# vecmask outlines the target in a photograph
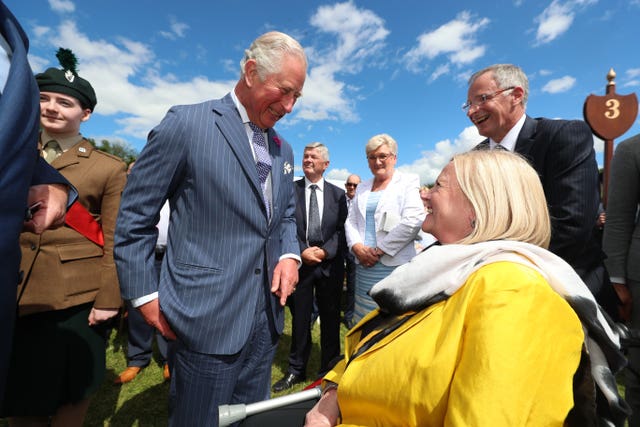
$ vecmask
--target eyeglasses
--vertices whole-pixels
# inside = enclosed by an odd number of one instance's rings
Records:
[[[495,97],[504,92],[510,90],[515,89],[515,85],[507,88],[502,89],[490,94],[483,94],[478,96],[476,100],[472,101],[468,101],[462,105],[462,109],[466,112],[473,106],[480,106],[484,104],[488,101],[495,98]]]
[[[378,160],[379,160],[382,162],[384,162],[389,158],[395,155],[390,153],[389,154],[383,153],[384,154],[372,155],[367,155],[367,159],[374,162]]]
[[[345,183],[345,187],[352,188],[350,187],[356,188],[358,184],[354,183],[347,183],[349,182]]]

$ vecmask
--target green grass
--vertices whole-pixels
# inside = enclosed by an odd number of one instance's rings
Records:
[[[163,381],[161,366],[154,362],[140,372],[134,381],[120,386],[114,385],[113,381],[120,372],[126,368],[126,328],[121,328],[112,332],[107,351],[107,367],[106,380],[92,400],[84,426],[101,426],[134,427],[167,426],[167,397],[170,383]],[[281,338],[272,368],[272,384],[278,380],[285,374],[288,364],[288,354],[291,338],[291,331],[289,310],[285,308],[285,331]],[[319,326],[316,322],[312,330],[313,346],[307,372],[310,383],[318,370],[320,353],[319,342]],[[307,384],[298,384],[289,391],[273,395],[275,396],[301,391]],[[347,329],[341,325],[341,341]]]

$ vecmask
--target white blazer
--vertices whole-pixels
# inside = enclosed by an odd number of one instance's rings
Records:
[[[385,253],[379,261],[383,264],[389,266],[396,266],[406,263],[416,255],[414,243],[425,217],[424,207],[419,195],[419,177],[414,174],[400,172],[395,170],[392,179],[381,196],[374,215],[377,247]],[[368,199],[373,183],[373,178],[358,185],[354,199],[350,206],[345,226],[347,244],[350,250],[357,243],[364,243],[365,233],[366,209]]]

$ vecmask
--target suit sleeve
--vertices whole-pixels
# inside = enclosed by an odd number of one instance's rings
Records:
[[[356,190],[356,193],[353,198],[347,213],[347,217],[344,226],[345,230],[346,248],[347,251],[351,251],[351,248],[357,243],[364,243],[364,236],[361,236],[359,232],[359,227],[358,197],[362,194]]]
[[[67,207],[70,207],[77,198],[78,194],[76,189],[54,168],[49,165],[42,157],[38,157],[38,162],[37,160],[35,171],[32,177],[31,186],[46,184],[62,184],[68,186],[69,189]]]
[[[115,233],[114,255],[117,266],[122,298],[129,300],[148,295],[158,291],[158,276],[156,272],[154,254],[158,233],[156,225],[159,219],[159,214],[171,191],[179,180],[184,168],[184,141],[185,125],[178,110],[175,106],[167,114],[160,124],[150,132],[147,143],[141,153],[132,172],[129,177],[122,198]]]
[[[548,152],[543,175],[545,194],[550,211],[552,226],[552,234],[550,250],[574,266],[581,252],[575,248],[586,248],[591,237],[597,216],[599,200],[598,171],[593,144],[593,137],[586,123],[579,121],[558,121],[559,127],[555,128],[548,137],[551,148]]]
[[[401,218],[399,224],[391,230],[381,241],[377,242],[377,246],[387,254],[393,257],[410,242],[414,240],[424,219],[425,214],[423,205],[419,195],[419,176],[412,174],[406,174],[398,184],[402,187],[394,189],[396,191],[401,191],[403,195],[402,200],[402,205],[397,207]]]
[[[580,359],[580,352],[584,338],[580,322],[570,306],[550,289],[549,285],[536,273],[526,274],[516,267],[497,267],[508,263],[495,263],[481,269],[472,275],[464,286],[473,288],[467,310],[461,355],[452,382],[444,426],[513,426],[529,424],[532,412],[543,416],[534,423],[541,425],[561,425],[573,403],[573,391],[572,378]],[[543,394],[549,397],[542,403],[537,401],[536,397]],[[486,273],[489,268],[493,273]]]
[[[327,253],[327,259],[329,260],[333,259],[338,255],[342,254],[343,241],[344,237],[344,225],[347,214],[347,210],[345,196],[344,192],[338,189],[338,190],[332,188],[333,194],[335,198],[333,202],[338,210],[337,215],[336,226],[328,240],[325,241],[323,248]]]
[[[640,204],[640,136],[626,141],[618,145],[611,166],[611,179],[609,187],[603,245],[607,258],[605,262],[610,275],[619,278],[627,277],[627,264],[632,238],[637,220],[637,211]]]

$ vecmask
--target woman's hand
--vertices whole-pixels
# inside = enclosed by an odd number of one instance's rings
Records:
[[[377,263],[380,257],[376,253],[375,248],[372,248],[361,243],[358,243],[352,246],[352,251],[362,265],[366,267],[371,267]]]
[[[306,414],[305,421],[305,427],[318,427],[333,426],[337,425],[338,420],[340,416],[340,412],[337,399],[337,389],[331,388],[325,392],[313,408]]]
[[[88,320],[90,326],[94,326],[98,324],[108,320],[114,317],[119,313],[119,309],[100,309],[92,308],[92,309],[89,315]]]

